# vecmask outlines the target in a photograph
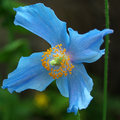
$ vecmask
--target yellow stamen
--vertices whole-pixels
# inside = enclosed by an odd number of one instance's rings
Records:
[[[65,54],[66,50],[65,47],[62,51],[62,44],[59,44],[54,47],[49,49],[47,49],[47,51],[43,53],[42,57],[44,58],[41,59],[42,65],[47,71],[51,71],[48,73],[52,78],[53,76],[53,79],[57,79],[63,76],[63,75],[66,76],[69,74],[67,73],[72,74],[72,69],[75,67],[71,64],[70,59],[70,57],[69,56]],[[54,67],[54,66],[58,66],[56,70]],[[52,56],[50,55],[53,54]]]

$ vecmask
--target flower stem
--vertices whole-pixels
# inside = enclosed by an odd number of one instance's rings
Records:
[[[79,110],[76,117],[76,120],[80,120],[80,115]]]
[[[106,120],[107,106],[107,87],[108,73],[108,60],[109,46],[109,35],[106,35],[105,40],[105,57],[104,72],[104,96],[103,100],[104,98],[103,103],[103,120]],[[109,28],[109,5],[108,0],[105,0],[105,16],[106,28]]]

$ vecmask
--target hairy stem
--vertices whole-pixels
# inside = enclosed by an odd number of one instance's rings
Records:
[[[109,46],[109,36],[108,34],[105,38],[105,57],[104,72],[104,96],[103,100],[104,98],[103,103],[103,120],[106,120],[107,106],[107,87],[108,73],[108,60]],[[105,0],[105,16],[106,28],[109,28],[109,5],[108,0]]]

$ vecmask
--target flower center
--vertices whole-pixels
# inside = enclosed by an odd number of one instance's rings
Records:
[[[72,74],[72,70],[74,67],[70,61],[70,59],[69,55],[67,55],[65,54],[66,50],[65,48],[63,49],[61,48],[62,44],[59,44],[54,47],[49,49],[47,49],[47,51],[43,53],[42,57],[44,58],[40,60],[42,61],[42,65],[42,67],[43,65],[45,69],[49,71],[50,71],[49,74],[52,78],[53,76],[53,79],[59,79],[57,78],[64,76],[62,75],[66,76],[69,74],[67,73]]]

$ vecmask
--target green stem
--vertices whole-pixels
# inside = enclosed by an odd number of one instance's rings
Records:
[[[80,115],[79,110],[76,117],[76,120],[80,120]]]
[[[104,96],[103,100],[104,98],[103,105],[103,120],[106,120],[107,106],[107,87],[108,73],[108,60],[109,46],[109,36],[108,34],[105,38],[105,57],[104,72]],[[108,0],[105,0],[105,16],[106,28],[109,28],[109,5]]]

